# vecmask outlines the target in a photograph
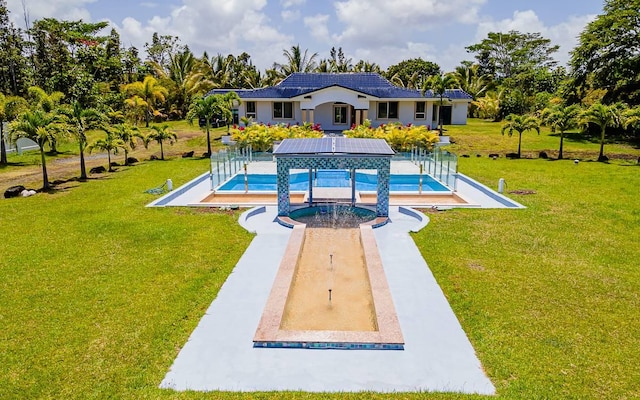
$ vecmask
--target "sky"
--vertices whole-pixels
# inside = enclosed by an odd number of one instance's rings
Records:
[[[119,32],[123,46],[136,46],[144,59],[144,44],[150,41],[153,33],[176,36],[199,57],[206,51],[209,56],[248,53],[260,71],[271,67],[274,62],[286,63],[283,52],[296,44],[321,58],[328,58],[330,49],[342,47],[345,55],[355,63],[361,59],[378,64],[384,69],[403,60],[419,58],[437,63],[444,72],[451,71],[463,61],[475,59],[464,47],[480,42],[488,33],[515,30],[522,32],[539,32],[561,48],[554,56],[560,65],[566,65],[580,33],[602,10],[603,0],[317,0],[17,0],[6,0],[12,21],[19,27],[25,27],[25,8],[30,22],[47,17],[64,20],[107,21]]]

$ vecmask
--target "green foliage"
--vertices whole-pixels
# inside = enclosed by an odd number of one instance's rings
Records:
[[[517,157],[520,158],[521,156],[521,143],[522,133],[531,130],[535,130],[539,135],[540,131],[540,124],[537,118],[532,116],[524,115],[510,114],[505,118],[505,122],[501,130],[503,135],[506,131],[511,137],[514,131],[518,133],[518,144]]]
[[[146,127],[148,127],[151,116],[154,115],[154,108],[157,103],[164,102],[168,93],[167,89],[160,84],[157,79],[150,75],[147,75],[142,82],[134,82],[124,86],[124,91],[129,97],[130,95],[129,102],[133,109],[139,109],[142,105],[146,106],[145,115]]]
[[[416,59],[404,60],[397,64],[389,66],[384,76],[393,83],[399,86],[404,87],[418,89],[422,88],[428,78],[434,75],[441,75],[441,70],[438,64],[418,58]]]
[[[584,128],[588,128],[590,123],[600,127],[600,150],[598,160],[601,161],[607,160],[604,155],[605,135],[606,129],[620,126],[623,122],[623,113],[626,108],[626,104],[618,103],[611,105],[605,105],[601,103],[596,103],[587,108],[582,111],[579,116],[579,122]]]
[[[584,94],[580,98],[590,89],[603,88],[607,90],[603,101],[608,104],[618,101],[623,101],[633,105],[640,104],[640,77],[637,72],[640,68],[640,42],[637,37],[640,29],[640,20],[637,15],[640,8],[640,0],[606,0],[604,6],[604,12],[586,26],[579,38],[579,43],[572,52],[571,63],[574,89]]]
[[[564,133],[569,130],[575,128],[578,124],[578,116],[581,111],[580,107],[576,105],[567,106],[563,104],[559,104],[544,109],[541,112],[542,121],[551,127],[553,132],[558,131],[560,134],[560,142],[558,159],[562,159],[563,157]]]
[[[352,128],[343,132],[346,137],[355,138],[366,138],[385,139],[395,152],[409,152],[415,147],[426,149],[432,149],[435,143],[439,141],[438,131],[429,131],[426,126],[420,125],[404,125],[400,123],[394,123],[384,124],[374,129],[368,119],[363,124]]]
[[[157,125],[151,126],[152,132],[145,136],[143,140],[146,149],[151,141],[156,141],[160,145],[161,153],[161,160],[164,160],[164,150],[163,146],[164,142],[169,142],[170,146],[174,144],[174,142],[178,140],[177,134],[174,132],[169,130],[169,124],[165,124],[163,125]]]
[[[516,31],[510,31],[506,33],[500,32],[491,32],[479,43],[466,47],[468,52],[474,53],[479,64],[482,75],[486,74],[491,76],[498,81],[534,70],[547,69],[556,64],[551,55],[558,50],[559,46],[551,44],[550,40],[542,37],[540,33],[523,33]]]
[[[250,145],[253,151],[264,152],[272,150],[274,141],[280,141],[286,138],[319,138],[323,135],[318,126],[307,123],[303,125],[278,124],[274,125],[256,124],[250,124],[245,127],[232,127],[230,131],[232,137],[242,149]]]
[[[108,171],[113,173],[113,168],[111,160],[111,153],[117,154],[119,149],[126,149],[126,145],[125,141],[118,136],[114,130],[104,126],[103,130],[106,134],[105,137],[97,140],[88,146],[87,145],[87,149],[90,153],[96,150],[106,151],[108,156]]]

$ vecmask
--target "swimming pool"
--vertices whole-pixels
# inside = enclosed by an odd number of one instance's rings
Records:
[[[351,187],[349,172],[345,170],[319,170],[314,178],[313,187]],[[248,174],[248,191],[277,191],[277,176],[273,174]],[[419,175],[390,175],[390,192],[417,192],[419,188]],[[371,174],[356,172],[356,190],[373,192],[377,191],[377,174]],[[307,191],[309,184],[308,172],[290,173],[290,191]],[[216,190],[223,191],[245,191],[244,174],[237,174]],[[422,175],[422,190],[436,192],[450,192],[451,190],[428,175]]]

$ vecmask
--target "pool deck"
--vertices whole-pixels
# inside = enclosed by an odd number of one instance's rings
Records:
[[[479,208],[524,208],[524,206],[463,174],[458,173],[457,185],[453,194],[444,195],[433,192],[420,195],[396,194],[391,194],[389,203],[393,206],[406,206],[426,208],[435,207],[442,209],[466,207]],[[276,194],[236,193],[222,194],[213,192],[210,187],[209,172],[206,172],[178,188],[151,202],[148,206],[178,206],[215,207],[231,205],[238,205],[242,207],[250,207],[276,204]],[[249,174],[276,174],[276,163],[267,161],[248,163],[247,170]],[[419,174],[419,167],[409,161],[391,161],[391,174]],[[360,194],[364,202],[375,202],[375,194],[372,200],[370,194]],[[304,198],[304,193],[296,196]],[[292,194],[293,203],[296,195]]]
[[[424,214],[400,207],[390,207],[390,223],[373,230],[405,343],[405,350],[321,350],[253,348],[253,338],[292,231],[274,222],[277,212],[276,207],[269,206],[248,210],[240,218],[241,225],[256,235],[180,352],[160,386],[166,389],[208,391],[272,391],[299,390],[313,392],[357,392],[364,391],[387,392],[412,392],[423,391],[495,394],[495,388],[485,374],[473,348],[443,293],[409,233],[423,228],[429,221]]]

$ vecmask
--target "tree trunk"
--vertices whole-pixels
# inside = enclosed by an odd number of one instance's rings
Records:
[[[7,155],[4,137],[4,132],[2,122],[0,122],[0,165],[6,165],[7,163]]]
[[[207,152],[208,156],[211,156],[212,151],[211,147],[210,132],[209,126],[209,122],[208,121],[206,125],[207,143]]]
[[[161,160],[164,160],[163,143],[163,141],[160,141],[161,153]]]
[[[85,180],[87,179],[86,166],[84,154],[84,147],[82,143],[80,143],[80,167],[81,171],[80,180]]]
[[[43,190],[48,190],[50,187],[48,180],[48,176],[46,166],[46,159],[45,155],[44,146],[40,146],[41,154],[42,171],[43,175]]]
[[[108,152],[108,170],[109,172],[113,172],[112,166],[111,163],[111,154],[109,150]]]
[[[522,132],[519,132],[519,139],[518,144],[517,157],[520,158],[521,158],[521,140]]]
[[[599,154],[598,161],[601,161],[603,158],[604,154],[604,150],[605,132],[606,128],[604,125],[601,129],[601,133],[600,148]]]
[[[127,166],[129,165],[128,158],[128,152],[125,146],[124,151],[125,160],[124,165]]]

